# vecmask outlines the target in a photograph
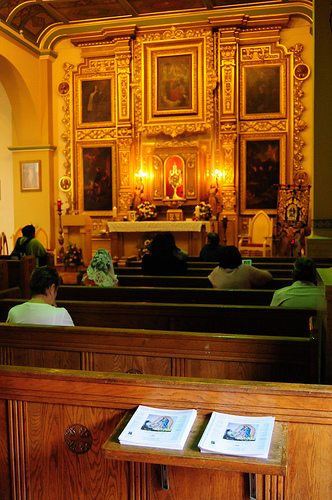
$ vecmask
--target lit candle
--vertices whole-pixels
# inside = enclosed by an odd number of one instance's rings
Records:
[[[117,218],[117,207],[114,206],[113,209],[113,218]]]
[[[60,199],[58,199],[57,203],[58,211],[61,211],[62,203]]]
[[[195,217],[198,219],[200,216],[200,210],[199,205],[196,205],[195,210]]]

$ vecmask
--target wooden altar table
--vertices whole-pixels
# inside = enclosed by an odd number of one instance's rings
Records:
[[[108,228],[111,240],[111,250],[112,256],[117,256],[120,258],[131,255],[138,254],[138,249],[144,241],[144,235],[152,236],[156,233],[170,231],[175,234],[176,245],[188,252],[190,256],[199,256],[200,249],[205,243],[206,234],[210,231],[210,221],[190,221],[139,221],[131,222],[127,221],[123,222],[114,221],[108,222]]]

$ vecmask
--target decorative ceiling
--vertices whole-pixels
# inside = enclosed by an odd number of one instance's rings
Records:
[[[9,28],[34,45],[39,46],[40,40],[53,30],[58,29],[72,28],[75,24],[79,31],[83,32],[83,26],[87,29],[94,23],[109,23],[113,20],[118,23],[119,21],[135,23],[139,20],[143,21],[154,16],[166,17],[192,14],[211,15],[221,14],[226,9],[235,8],[244,14],[248,8],[254,7],[258,9],[269,6],[312,6],[312,0],[272,0],[268,2],[261,0],[0,0],[0,23],[4,26]]]

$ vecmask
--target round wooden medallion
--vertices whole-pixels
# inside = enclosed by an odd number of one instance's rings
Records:
[[[58,90],[59,94],[64,95],[66,95],[69,91],[69,86],[68,82],[63,82],[65,81],[61,82],[60,82],[58,86]]]
[[[64,442],[68,450],[76,454],[83,454],[87,452],[91,449],[92,443],[92,437],[90,431],[84,426],[80,424],[71,424],[66,430],[64,434]]]

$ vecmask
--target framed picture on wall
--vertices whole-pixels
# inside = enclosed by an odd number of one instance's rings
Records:
[[[280,64],[258,65],[243,66],[241,73],[241,104],[240,108],[241,114],[241,119],[255,119],[282,118],[286,118],[286,68],[284,63]]]
[[[21,190],[22,192],[29,191],[41,191],[41,163],[40,159],[35,161],[24,161],[20,162],[20,168]]]
[[[264,136],[255,134],[251,136],[241,136],[241,143],[240,196],[241,214],[253,214],[260,210],[264,210],[268,213],[276,213],[277,207],[278,185],[285,183],[286,177],[286,134],[271,134]]]
[[[90,215],[98,215],[100,214],[107,215],[112,213],[113,204],[112,185],[113,187],[112,178],[113,150],[111,146],[106,147],[94,146],[84,146],[79,148],[78,160],[79,162],[78,188],[79,209],[80,213],[84,212]]]
[[[78,125],[85,126],[92,126],[92,124],[110,124],[114,122],[114,110],[112,105],[113,85],[113,78],[101,78],[97,79],[81,79],[79,89],[80,97],[79,102],[78,121]]]
[[[195,83],[195,77],[197,80],[197,74],[193,75],[193,54],[179,54],[181,55],[163,56],[156,57],[156,74],[157,78],[156,99],[154,114],[156,115],[165,111],[176,111],[180,113],[185,112],[195,112],[196,99],[193,100],[193,89],[198,86]]]

